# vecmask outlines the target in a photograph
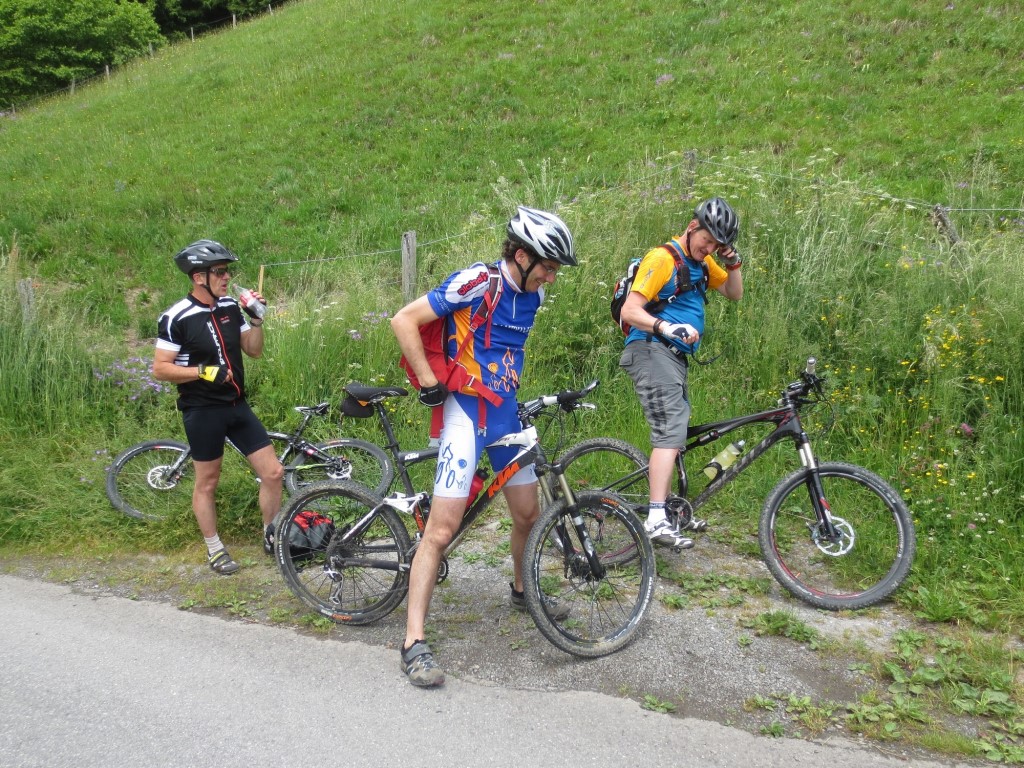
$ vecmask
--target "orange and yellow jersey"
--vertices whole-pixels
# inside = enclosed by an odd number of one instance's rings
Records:
[[[640,262],[630,292],[639,292],[649,301],[671,298],[675,293],[678,276],[674,256],[664,247],[660,246],[649,251]],[[690,290],[681,294],[655,315],[668,323],[686,323],[692,325],[703,337],[705,322],[704,290]],[[710,257],[705,261],[708,271],[708,280],[705,291],[715,290],[726,282],[728,273]],[[686,256],[683,260],[684,266],[689,269],[691,283],[695,286],[704,282],[703,269],[699,263]],[[686,344],[677,339],[671,339],[672,343],[687,353],[695,353],[700,343]],[[633,328],[626,338],[626,344],[642,339],[646,340],[649,334]],[[686,254],[685,236],[672,238]]]

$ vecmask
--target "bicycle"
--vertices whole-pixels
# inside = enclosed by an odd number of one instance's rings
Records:
[[[582,390],[543,396],[518,405],[523,430],[495,441],[492,445],[519,447],[515,458],[469,501],[459,528],[446,550],[436,575],[439,583],[449,576],[449,557],[505,484],[522,466],[535,465],[544,504],[525,546],[523,574],[527,608],[540,632],[560,650],[582,657],[601,657],[621,648],[633,639],[650,605],[654,587],[655,565],[650,542],[638,517],[614,495],[588,491],[575,492],[565,479],[561,462],[548,462],[534,422],[555,406],[567,412],[591,406],[581,399],[598,385],[596,381]],[[410,564],[429,516],[430,494],[414,491],[408,471],[411,466],[437,457],[437,448],[400,452],[382,404],[385,398],[406,393],[403,389],[360,387],[353,391],[377,410],[393,450],[403,489],[383,499],[354,482],[318,483],[292,499],[280,518],[275,554],[288,587],[303,603],[335,622],[356,625],[371,623],[390,614],[406,596]],[[549,613],[548,596],[570,606],[571,616],[559,624]],[[630,558],[607,558],[626,549],[634,553]],[[412,519],[413,537],[409,535],[403,516]],[[309,531],[315,525],[322,533],[311,537]],[[478,469],[481,487],[487,475]]]
[[[785,386],[776,408],[687,428],[687,448],[677,457],[678,496],[669,496],[667,510],[677,529],[684,528],[699,509],[775,444],[791,438],[803,467],[783,477],[769,494],[759,515],[758,540],[761,554],[774,578],[794,596],[815,607],[832,610],[859,609],[878,603],[892,594],[907,578],[917,550],[912,516],[897,492],[884,479],[864,468],[844,462],[818,462],[801,422],[801,410],[828,401],[824,391],[824,379],[816,374],[816,359],[811,357],[799,379]],[[569,448],[561,458],[567,472],[571,466],[576,481],[622,498],[633,510],[645,509],[649,499],[648,456],[625,441],[598,437]],[[738,429],[755,424],[775,424],[774,430],[737,459],[736,463],[710,480],[692,500],[687,500],[688,482],[683,459],[693,449],[708,445]],[[615,454],[618,467],[610,469],[608,458]],[[629,558],[633,554],[623,550],[618,557]]]
[[[160,520],[191,504],[194,475],[191,466],[191,450],[187,444],[173,440],[151,440],[129,447],[115,458],[106,473],[106,493],[114,508],[133,518],[148,520]],[[284,483],[288,493],[293,494],[314,482],[339,479],[358,479],[379,493],[385,493],[393,481],[394,473],[390,460],[378,446],[362,440],[342,438],[314,444],[302,437],[313,417],[325,418],[331,408],[326,402],[313,406],[297,406],[293,409],[303,416],[300,425],[291,433],[268,432],[278,458],[285,469]],[[228,439],[225,443],[241,453]]]

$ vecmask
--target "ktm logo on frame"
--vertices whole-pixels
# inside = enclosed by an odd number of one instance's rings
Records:
[[[487,489],[489,499],[514,475],[521,469],[521,465],[516,461],[507,466],[498,474],[494,483]]]

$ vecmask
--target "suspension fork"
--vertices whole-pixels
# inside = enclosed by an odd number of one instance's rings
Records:
[[[594,548],[593,542],[581,516],[576,498],[564,476],[561,467],[553,467],[551,470],[557,479],[558,485],[566,504],[566,512],[569,516],[583,549],[583,554],[587,561],[589,567],[589,571],[596,580],[602,580],[605,575],[605,567],[598,557]],[[560,516],[555,528],[562,543],[563,557],[563,562],[566,568],[570,567],[570,557],[575,554],[575,548],[570,540],[564,520],[564,516]]]
[[[796,438],[797,450],[803,465],[807,469],[806,480],[806,485],[812,506],[819,524],[821,534],[830,541],[837,541],[841,535],[835,527],[832,521],[831,509],[826,498],[816,458],[813,453],[807,434],[802,430]]]

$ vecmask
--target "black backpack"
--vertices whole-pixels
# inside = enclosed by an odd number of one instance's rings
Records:
[[[683,294],[692,290],[698,290],[704,302],[707,305],[706,288],[708,281],[708,269],[704,261],[700,262],[703,273],[703,277],[695,283],[691,282],[690,272],[685,263],[682,248],[673,239],[661,246],[673,256],[676,270],[676,290],[671,297],[649,301],[644,308],[651,315],[657,314]],[[625,275],[615,282],[610,308],[612,318],[625,335],[630,332],[631,326],[621,320],[621,310],[631,290],[641,258],[630,259]]]

